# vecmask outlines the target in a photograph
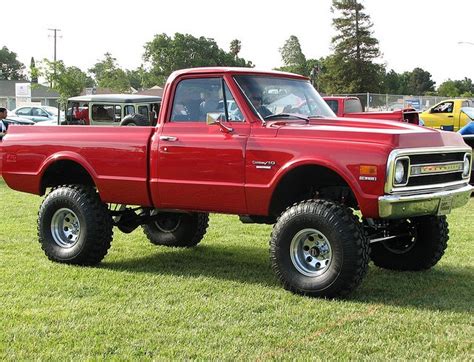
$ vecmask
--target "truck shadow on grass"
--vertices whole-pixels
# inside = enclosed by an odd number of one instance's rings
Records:
[[[99,268],[134,273],[162,274],[189,277],[209,277],[222,280],[258,284],[263,287],[278,288],[279,283],[271,269],[267,250],[261,247],[201,245],[196,248],[190,249],[173,249],[161,247],[154,254],[141,257],[120,260],[104,261]],[[474,269],[469,267],[454,267],[447,265],[441,265],[427,271],[417,272],[398,272],[381,269],[370,263],[369,271],[361,286],[345,299],[352,302],[375,303],[397,306],[406,306],[421,309],[461,312],[473,311],[472,302],[474,286]]]

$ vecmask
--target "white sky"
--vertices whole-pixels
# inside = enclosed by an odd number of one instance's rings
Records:
[[[53,41],[47,28],[61,28],[57,47],[58,59],[63,60],[67,66],[75,65],[85,71],[103,57],[104,52],[111,52],[122,68],[134,69],[141,64],[145,43],[152,40],[155,34],[165,33],[171,36],[177,32],[214,38],[221,48],[228,50],[230,41],[236,38],[242,41],[241,57],[251,61],[260,69],[271,69],[282,65],[279,50],[290,35],[297,35],[307,58],[317,58],[330,54],[330,40],[334,33],[331,22],[333,16],[330,10],[331,0],[301,0],[297,1],[263,0],[215,1],[207,0],[187,1],[183,0],[163,1],[82,0],[78,1],[28,0],[16,1],[8,0],[2,2],[2,19],[0,23],[0,47],[4,45],[18,54],[19,59],[28,67],[32,56],[38,61],[44,58],[53,59]],[[474,78],[474,45],[457,43],[461,41],[474,43],[474,0],[431,1],[427,0],[364,0],[364,5],[374,24],[374,36],[379,40],[384,62],[388,68],[398,72],[409,71],[418,66],[430,72],[437,85],[448,79]]]

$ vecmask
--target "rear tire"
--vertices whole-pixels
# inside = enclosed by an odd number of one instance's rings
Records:
[[[93,265],[98,263],[105,257],[111,244],[113,234],[112,229],[112,220],[107,207],[100,199],[97,193],[93,188],[79,185],[66,185],[53,189],[44,200],[40,208],[38,216],[38,235],[42,248],[49,259],[58,262],[83,265]]]
[[[405,237],[396,239],[392,241],[379,242],[371,245],[371,258],[376,266],[387,269],[405,271],[416,271],[428,269],[436,265],[443,255],[446,248],[449,237],[448,223],[445,216],[425,216],[407,220],[400,224],[399,232],[409,234]]]
[[[274,226],[270,242],[270,257],[272,268],[285,288],[295,293],[317,297],[334,297],[347,295],[360,284],[367,270],[369,258],[369,244],[361,223],[352,213],[350,209],[334,202],[322,200],[310,200],[301,202],[287,209],[280,217]]]
[[[150,126],[150,124],[147,118],[141,114],[131,114],[126,116],[125,116],[121,122],[120,121],[120,126]]]
[[[164,213],[159,213],[156,220],[142,226],[144,232],[149,241],[155,245],[160,245],[172,247],[192,247],[197,245],[203,238],[208,227],[209,217],[207,213]]]

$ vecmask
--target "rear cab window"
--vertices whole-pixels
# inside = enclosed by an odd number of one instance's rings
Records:
[[[345,113],[358,113],[363,112],[363,111],[360,100],[358,99],[347,99],[344,101],[344,105]]]

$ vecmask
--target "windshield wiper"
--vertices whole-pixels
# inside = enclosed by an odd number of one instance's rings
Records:
[[[309,118],[302,115],[295,114],[291,113],[277,113],[279,114],[274,114],[264,117],[264,121],[265,120],[276,118],[295,118],[305,120],[308,124],[309,122]]]

